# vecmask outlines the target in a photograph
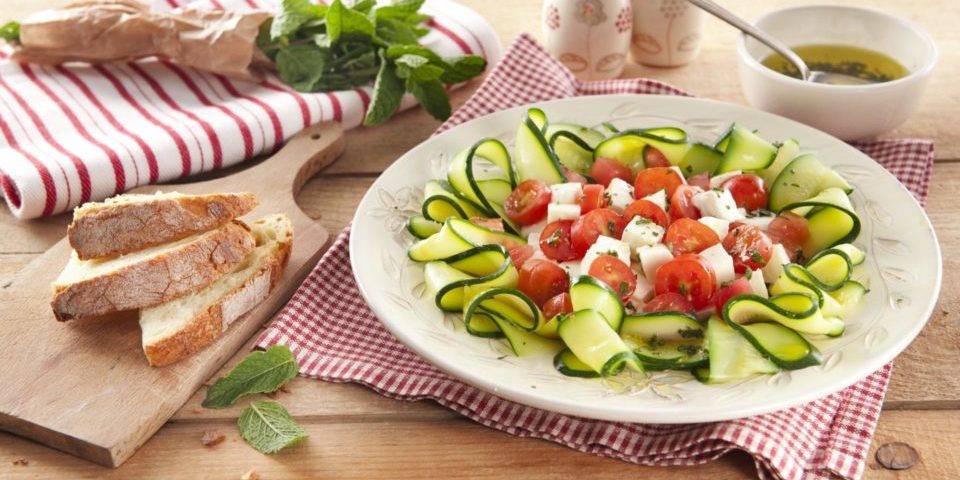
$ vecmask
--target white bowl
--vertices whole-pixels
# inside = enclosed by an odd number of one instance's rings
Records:
[[[938,57],[936,46],[927,32],[909,21],[870,9],[825,5],[790,8],[768,13],[755,21],[756,26],[791,46],[810,44],[841,44],[865,48],[884,53],[899,61],[910,73],[905,77],[892,81],[862,86],[830,85],[801,81],[772,70],[759,63],[773,51],[750,37],[741,34],[738,44],[739,71],[742,88],[748,101],[757,108],[794,119],[846,140],[853,140],[876,136],[894,129],[918,109],[922,95]]]

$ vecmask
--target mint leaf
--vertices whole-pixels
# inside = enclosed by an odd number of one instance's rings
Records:
[[[327,33],[331,42],[336,43],[342,38],[357,39],[367,40],[372,38],[375,32],[374,24],[362,13],[344,6],[340,0],[334,0],[327,11],[326,15]]]
[[[298,366],[289,348],[285,346],[271,346],[267,350],[253,352],[243,359],[237,366],[208,389],[206,398],[201,405],[206,408],[225,408],[234,404],[238,398],[249,394],[273,392],[298,374]]]
[[[399,57],[395,62],[397,69],[397,74],[400,78],[411,79],[416,82],[431,81],[439,79],[444,72],[443,68],[431,64],[427,58],[417,55],[410,54]]]
[[[356,11],[366,14],[369,14],[374,6],[376,5],[376,0],[362,0],[353,4],[351,8]]]
[[[1,38],[9,42],[19,42],[20,30],[20,23],[15,21],[11,21],[0,27],[0,38]]]
[[[275,42],[286,39],[292,34],[309,21],[324,17],[328,8],[321,4],[316,5],[312,4],[307,0],[283,0],[280,13],[274,17],[270,29],[270,40]]]
[[[368,126],[383,123],[396,111],[400,104],[404,93],[404,85],[389,62],[383,60],[381,55],[381,65],[376,80],[373,91],[372,99],[365,116],[364,125]]]
[[[306,44],[302,45],[294,45],[278,50],[275,61],[279,76],[286,83],[301,92],[311,92],[315,84],[323,74],[330,57],[327,51],[321,49],[314,45]]]
[[[446,69],[440,79],[445,84],[461,83],[481,74],[485,70],[487,63],[483,57],[472,55],[459,57],[447,62]]]
[[[278,402],[268,400],[254,401],[241,414],[237,423],[243,438],[250,446],[264,454],[272,454],[299,442],[308,437],[308,433],[296,423],[285,408]]]
[[[449,98],[443,84],[438,80],[434,80],[418,82],[407,79],[406,89],[413,95],[427,112],[437,119],[444,120],[448,118],[451,114],[451,106]]]
[[[417,43],[420,36],[418,31],[406,23],[400,20],[392,18],[382,18],[378,17],[375,21],[376,27],[376,35],[380,38],[389,43],[396,43],[405,44],[410,43],[414,44]]]

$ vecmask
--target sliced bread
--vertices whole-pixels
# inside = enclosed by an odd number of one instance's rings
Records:
[[[188,195],[171,192],[148,195],[138,194],[126,194],[108,199],[103,202],[93,202],[82,205],[75,210],[73,221],[68,228],[68,238],[79,259],[85,260],[120,255],[181,239],[197,233],[215,229],[252,210],[259,203],[252,193],[224,193],[197,195]]]
[[[166,244],[108,259],[82,260],[74,253],[61,274],[53,283],[52,307],[57,319],[63,321],[75,318],[99,316],[103,314],[152,306],[192,293],[208,285],[242,263],[255,248],[255,241],[247,225],[235,220],[217,229],[197,234]]]
[[[252,232],[256,240],[256,248],[246,261],[230,273],[195,293],[141,311],[140,320],[144,352],[151,366],[165,366],[183,359],[209,345],[225,331],[230,324],[264,300],[279,280],[290,255],[293,238],[293,229],[289,219],[284,215],[274,215],[252,223]]]

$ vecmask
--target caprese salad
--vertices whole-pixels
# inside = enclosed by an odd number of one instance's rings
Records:
[[[466,331],[476,336],[504,338],[520,357],[550,351],[559,373],[584,377],[613,376],[626,369],[635,371],[683,369],[709,384],[820,364],[820,353],[808,338],[843,335],[844,322],[867,291],[855,269],[866,257],[854,244],[861,224],[849,200],[850,184],[811,154],[802,154],[795,139],[773,144],[737,124],[713,145],[690,141],[683,130],[673,127],[621,130],[606,122],[601,129],[569,124],[549,124],[543,111],[533,108],[526,113],[518,129],[513,156],[499,140],[484,138],[452,158],[446,179],[426,183],[421,215],[409,218],[408,230],[419,239],[407,252],[412,260],[423,263],[426,287],[441,310],[462,313]]]

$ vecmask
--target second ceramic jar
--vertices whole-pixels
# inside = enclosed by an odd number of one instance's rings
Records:
[[[694,59],[699,53],[706,16],[705,12],[684,0],[632,0],[633,16],[633,36],[631,44],[631,50],[634,61],[646,65],[666,67],[685,65]]]
[[[570,69],[579,80],[593,80],[615,78],[621,74],[625,63],[631,37],[633,17],[630,0],[545,0],[543,7],[543,30],[547,51]]]

